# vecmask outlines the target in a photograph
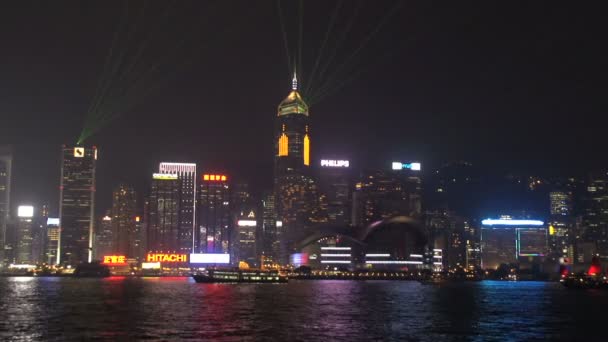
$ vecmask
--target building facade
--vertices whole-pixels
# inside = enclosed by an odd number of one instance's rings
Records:
[[[275,237],[280,245],[279,249],[278,262],[285,264],[289,263],[289,256],[293,251],[293,243],[298,233],[310,226],[328,221],[323,212],[319,192],[310,172],[311,154],[311,146],[310,123],[308,107],[298,91],[297,77],[294,75],[292,90],[288,96],[279,104],[275,122],[274,147],[275,164],[274,183],[274,190],[277,221],[282,221],[282,227],[276,227]]]
[[[125,184],[121,184],[113,190],[112,217],[111,223],[112,227],[112,253],[115,255],[124,255],[130,258],[134,258],[138,256],[137,244],[138,236],[138,232],[136,228],[137,206],[137,198],[136,193],[133,187]]]
[[[195,251],[202,253],[230,253],[231,249],[232,225],[230,199],[230,188],[227,176],[219,174],[204,174],[201,178],[197,208],[197,226]]]
[[[196,213],[196,208],[195,204],[197,183],[196,184],[197,172],[195,163],[184,163],[162,162],[159,166],[159,173],[164,174],[177,174],[181,185],[180,192],[178,242],[179,247],[178,250],[181,253],[191,253],[194,246],[194,241]]]
[[[5,250],[7,246],[7,227],[9,218],[10,202],[11,179],[12,161],[12,152],[9,146],[0,146],[0,269],[4,263],[9,261],[5,259]]]
[[[321,202],[326,204],[326,210],[328,219],[328,223],[338,225],[351,225],[352,193],[354,187],[350,166],[350,161],[346,160],[330,160],[324,159],[319,162],[320,167],[319,176],[319,188],[321,193],[326,198]]]
[[[60,189],[60,234],[57,264],[75,265],[84,262],[90,262],[92,258],[94,223],[95,195],[95,188],[97,153],[96,147],[91,148],[78,146],[74,147],[63,146],[62,153]]]
[[[146,237],[147,244],[146,249],[150,252],[176,252],[180,250],[179,239],[179,221],[181,197],[181,181],[177,174],[163,174],[157,173],[153,175],[147,213],[145,219],[147,228]]]

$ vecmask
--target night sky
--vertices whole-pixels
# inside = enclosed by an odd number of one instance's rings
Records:
[[[420,160],[427,169],[452,160],[468,160],[493,172],[536,174],[583,174],[589,170],[608,166],[603,119],[607,109],[605,44],[607,31],[603,11],[588,4],[561,6],[555,3],[534,1],[509,2],[359,1],[342,1],[330,37],[338,37],[357,11],[354,23],[327,68],[327,75],[341,69],[335,84],[346,83],[311,106],[313,161],[327,155],[352,160],[356,167],[388,167],[391,160]],[[272,185],[273,126],[277,105],[290,92],[290,75],[276,1],[169,1],[149,3],[131,1],[126,15],[123,1],[19,1],[0,10],[0,142],[15,145],[13,204],[47,202],[56,210],[58,199],[60,145],[75,143],[85,123],[87,111],[96,91],[117,27],[126,22],[138,25],[125,50],[128,56],[145,42],[152,52],[138,60],[143,69],[153,66],[163,53],[170,52],[162,61],[162,77],[151,73],[149,83],[154,89],[149,96],[135,102],[85,143],[99,147],[98,178],[98,212],[109,207],[111,187],[123,181],[135,185],[139,193],[146,193],[150,176],[160,161],[197,161],[201,170],[222,171],[253,184],[258,190]],[[315,63],[336,1],[304,1],[301,70],[304,87]],[[281,1],[291,56],[297,56],[299,8],[298,1]],[[361,45],[349,68],[340,66]],[[369,36],[381,22],[378,33]]]

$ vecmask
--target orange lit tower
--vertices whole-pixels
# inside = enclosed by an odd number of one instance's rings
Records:
[[[291,249],[291,237],[298,231],[310,224],[316,197],[316,187],[310,174],[311,146],[309,110],[307,105],[298,91],[298,82],[295,72],[292,83],[292,90],[286,98],[279,104],[275,124],[275,165],[274,186],[277,220],[282,223],[276,227],[276,234],[272,234],[280,246],[280,251],[274,257],[282,263],[287,262]]]

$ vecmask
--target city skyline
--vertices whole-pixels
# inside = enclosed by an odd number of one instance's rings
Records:
[[[361,166],[378,168],[393,160],[418,160],[431,168],[445,161],[465,160],[499,173],[541,174],[559,173],[580,175],[607,166],[605,158],[591,158],[595,149],[604,146],[598,126],[593,123],[601,108],[596,85],[605,69],[598,59],[594,21],[570,16],[572,9],[557,6],[547,13],[541,4],[528,4],[525,12],[488,3],[474,8],[459,4],[435,13],[427,4],[401,4],[369,46],[361,50],[360,76],[311,107],[313,131],[312,159],[326,158],[349,159]],[[151,96],[96,133],[87,143],[100,147],[99,210],[110,205],[111,188],[121,182],[132,184],[140,194],[149,184],[138,175],[154,173],[157,163],[168,160],[190,162],[217,170],[225,170],[260,191],[271,185],[272,120],[277,98],[282,97],[292,75],[284,56],[279,18],[274,3],[257,3],[246,9],[227,1],[212,10],[232,14],[236,22],[249,23],[257,29],[246,33],[245,26],[232,23],[214,39],[205,36],[205,51],[198,45],[190,51],[201,59],[161,87],[161,96]],[[57,146],[74,143],[83,124],[86,108],[91,98],[122,9],[118,6],[94,4],[75,17],[66,5],[40,6],[24,3],[6,12],[18,14],[2,21],[19,39],[7,39],[7,49],[15,52],[2,57],[11,70],[4,71],[7,92],[0,109],[7,118],[0,127],[1,143],[12,143],[15,149],[13,209],[17,202],[53,203],[57,197],[58,161]],[[324,27],[312,28],[314,20],[326,24],[336,2],[306,5],[302,78],[310,78]],[[42,49],[52,67],[26,68],[34,59],[17,60],[12,56],[27,55],[30,49],[19,41],[42,41],[57,33],[66,39],[55,49],[44,45]],[[362,27],[372,28],[396,2],[383,1],[358,19]],[[205,6],[190,2],[177,12],[193,11],[185,22],[208,10]],[[367,29],[348,34],[353,48],[366,37]],[[237,58],[241,50],[264,51],[263,57],[253,54],[245,63]],[[34,17],[28,30],[13,19],[26,13]],[[379,63],[374,58],[374,48],[386,49],[390,56]],[[338,12],[338,22],[348,21],[353,9]],[[293,9],[284,4],[284,16],[296,22]],[[545,42],[529,56],[527,47],[535,41]],[[231,57],[221,59],[203,52],[218,50]],[[344,61],[352,50],[343,49],[336,59]],[[17,99],[43,94],[30,104]],[[517,20],[504,22],[502,9]],[[225,27],[208,17],[208,27]],[[183,33],[171,20],[171,32]],[[393,37],[405,37],[387,49]],[[24,90],[23,81],[34,87],[32,91]],[[576,55],[564,49],[576,45]],[[298,36],[288,31],[292,44]],[[247,144],[232,139],[238,134]],[[457,43],[458,53],[449,54]],[[484,55],[475,47],[484,45]],[[37,120],[45,125],[30,125]],[[201,125],[186,125],[200,120]]]

